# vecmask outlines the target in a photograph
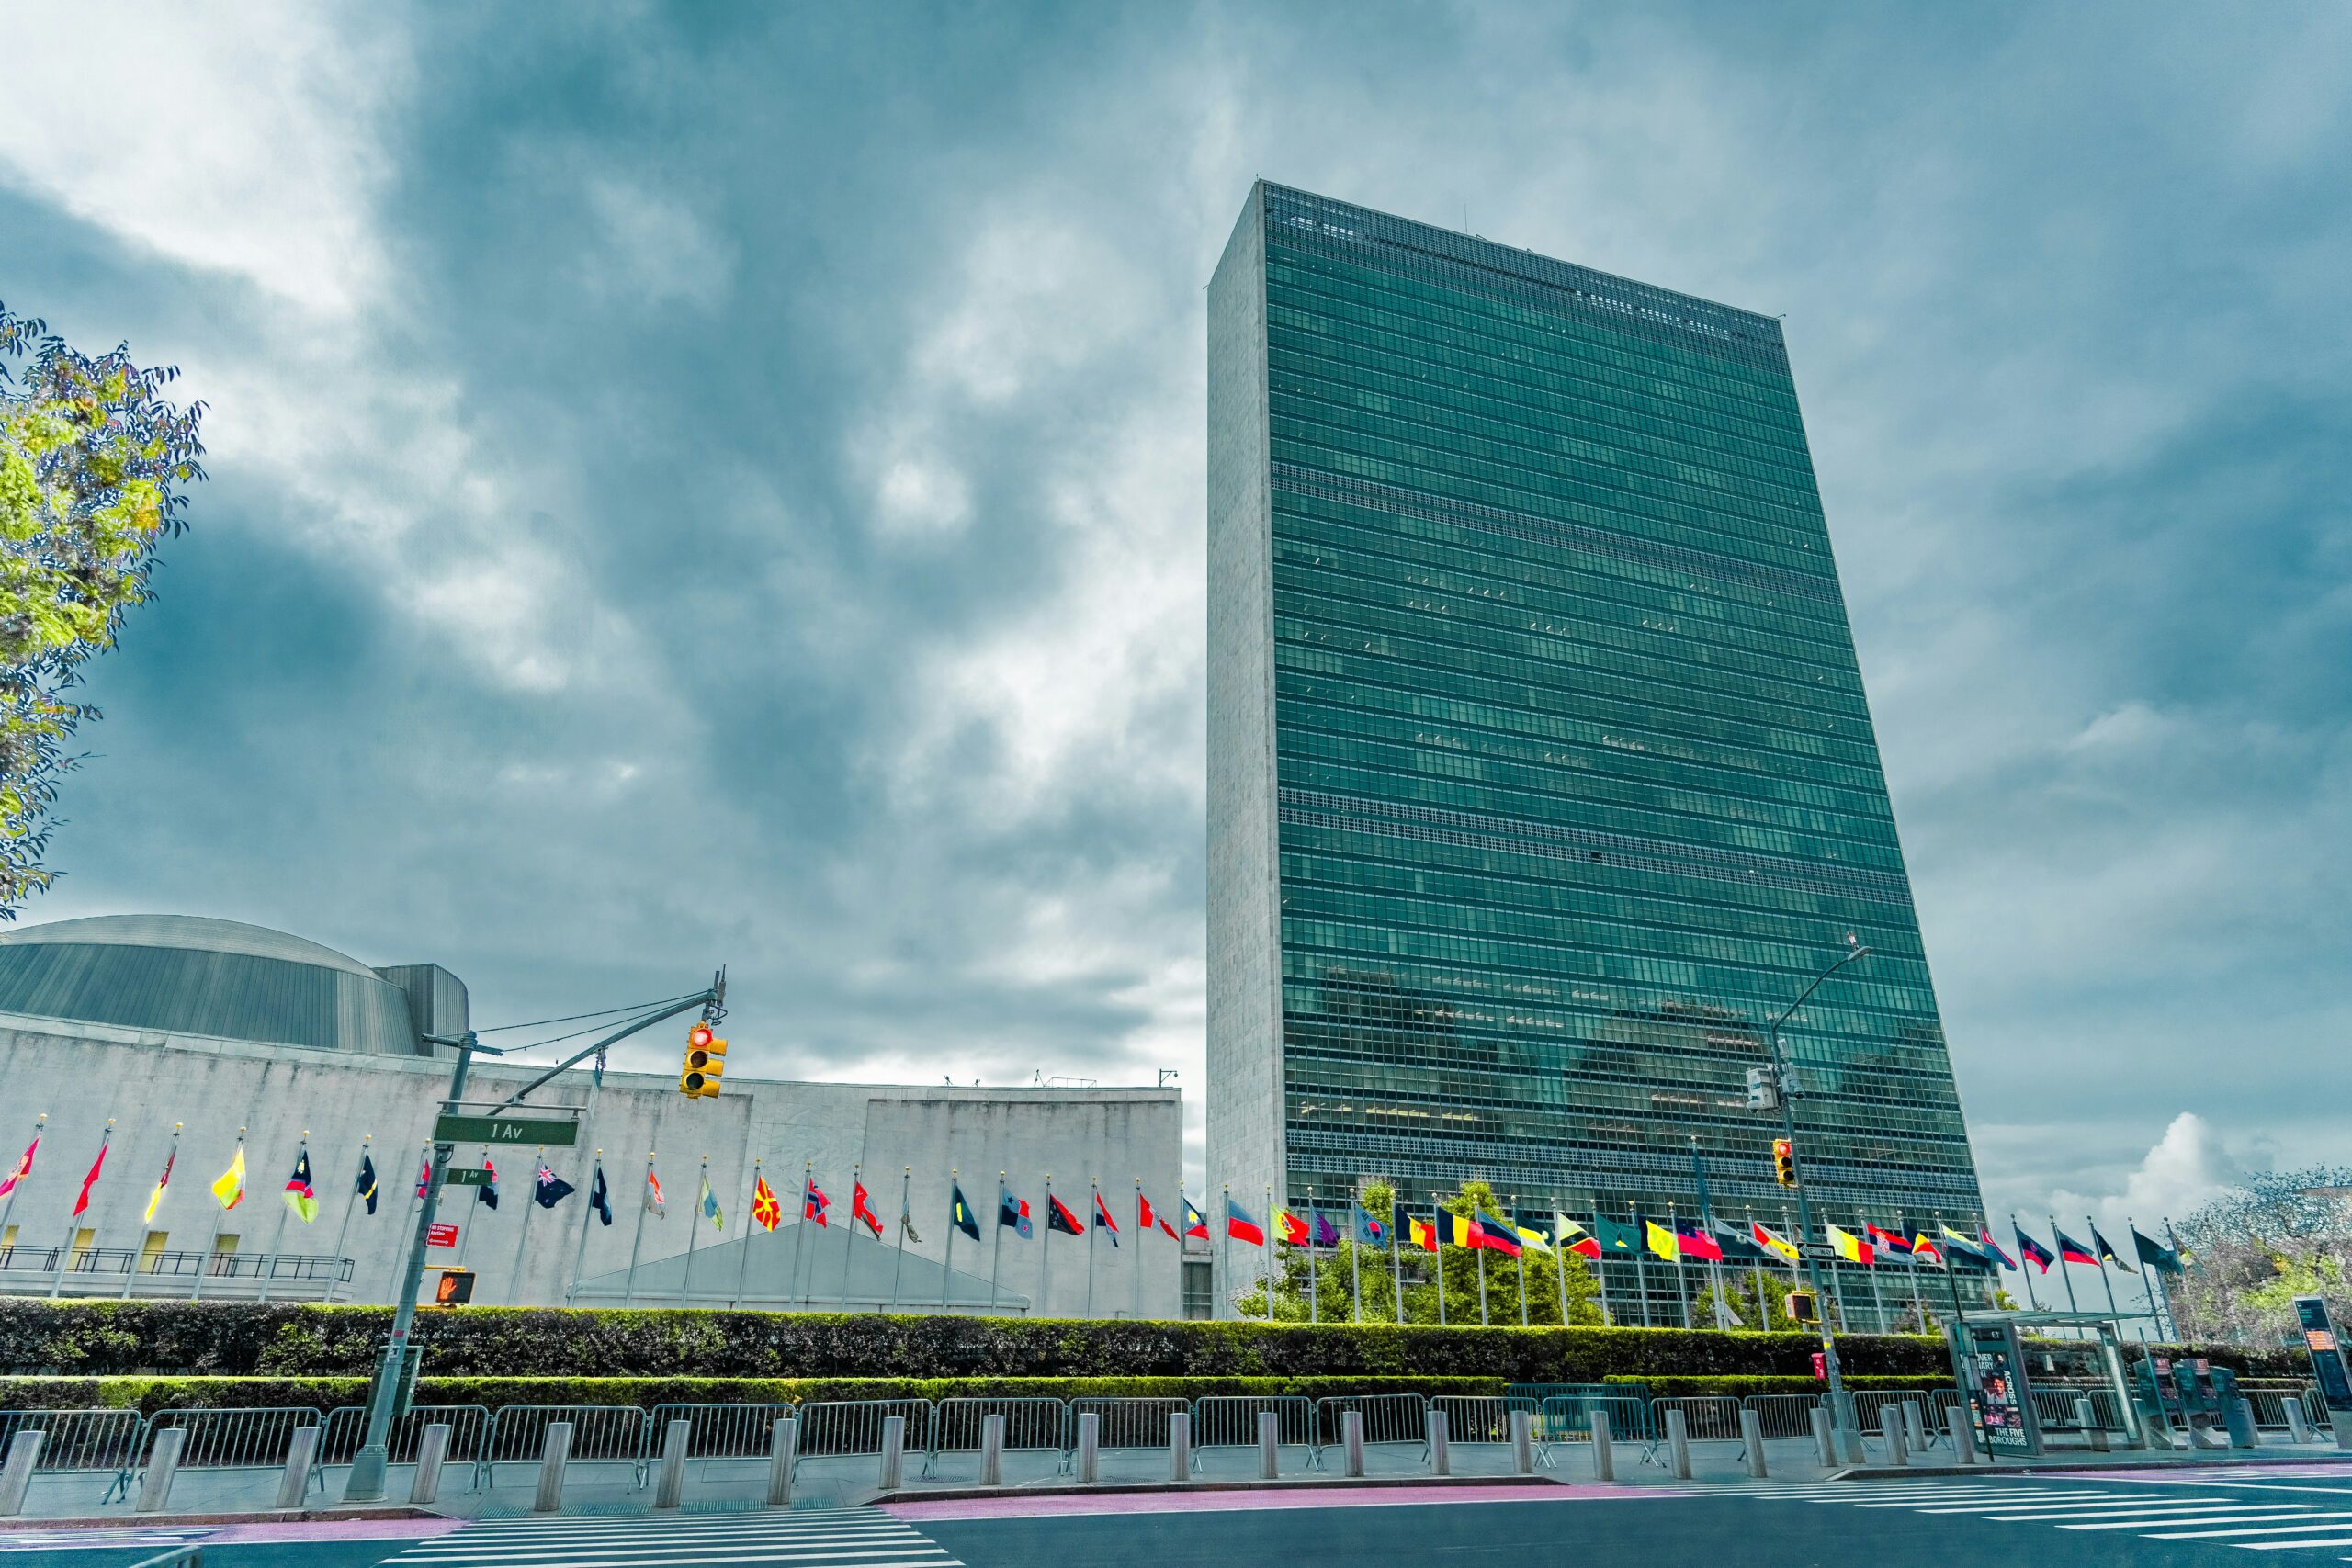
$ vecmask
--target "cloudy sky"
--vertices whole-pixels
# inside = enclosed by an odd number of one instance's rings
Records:
[[[1204,971],[1203,284],[1256,175],[1785,317],[1962,1087],[1993,1203],[2175,1213],[2233,1167],[2341,1155],[2352,899],[2352,376],[2342,290],[2352,267],[2352,11],[2286,3],[2246,8],[1148,5],[341,9],[254,4],[19,11],[0,107],[0,299],[93,347],[125,339],[208,401],[210,484],[94,695],[106,710],[53,849],[67,879],[26,918],[157,908],[290,928],[378,964],[433,958],[465,976],[484,1022],[676,994],[730,965],[737,1063],[783,1077],[1140,1081],[1179,1068],[1198,1143]]]

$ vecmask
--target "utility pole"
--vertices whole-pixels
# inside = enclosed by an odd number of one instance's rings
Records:
[[[1804,1259],[1820,1324],[1824,1362],[1834,1419],[1842,1430],[1860,1436],[1853,1405],[1843,1382],[1834,1329],[1826,1307],[1818,1261],[1814,1254],[1813,1224],[1802,1173],[1802,1161],[1796,1154],[1797,1135],[1792,1109],[1795,1088],[1785,1066],[1778,1039],[1779,1030],[1826,980],[1846,965],[1870,954],[1871,949],[1849,935],[1849,950],[1820,973],[1768,1028],[1768,1046],[1784,1134],[1790,1144],[1792,1180],[1799,1207],[1800,1251]]]
[[[344,1496],[345,1504],[380,1501],[384,1496],[390,1432],[412,1334],[416,1298],[425,1268],[427,1241],[456,1143],[435,1139],[430,1171],[394,1301],[394,1319],[368,1399],[368,1418],[364,1443],[354,1457]],[[644,1015],[539,1075],[500,1102],[491,1114],[511,1108],[564,1071],[643,1029],[697,1008],[712,1021],[724,1014],[725,976],[722,969],[706,992]],[[458,1037],[424,1036],[427,1043],[455,1047],[458,1053],[443,1110],[453,1112],[460,1107],[474,1055],[503,1055],[500,1050],[481,1045],[473,1031]]]

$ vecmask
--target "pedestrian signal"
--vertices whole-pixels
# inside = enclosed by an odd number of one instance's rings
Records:
[[[1794,1291],[1788,1293],[1786,1300],[1787,1313],[1792,1321],[1800,1324],[1811,1324],[1818,1322],[1817,1299],[1814,1292],[1807,1291]]]
[[[1798,1184],[1792,1140],[1778,1139],[1773,1142],[1773,1156],[1777,1179],[1781,1186],[1792,1188]]]
[[[435,1291],[434,1303],[435,1306],[450,1308],[469,1303],[473,1293],[474,1274],[469,1269],[449,1269],[442,1270]]]
[[[679,1083],[679,1092],[689,1097],[717,1097],[719,1093],[728,1043],[717,1037],[708,1022],[699,1022],[690,1031]]]

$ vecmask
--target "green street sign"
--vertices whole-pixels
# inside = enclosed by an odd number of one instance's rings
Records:
[[[568,1119],[444,1114],[437,1117],[434,1127],[434,1141],[443,1143],[530,1145],[571,1146],[577,1143],[578,1122]]]
[[[490,1185],[491,1179],[490,1174],[486,1169],[451,1167],[445,1172],[443,1179],[444,1187],[484,1187]]]

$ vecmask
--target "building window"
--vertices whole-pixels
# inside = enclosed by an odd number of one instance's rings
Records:
[[[216,1235],[212,1247],[209,1266],[207,1271],[216,1276],[228,1274],[233,1270],[235,1257],[238,1249],[239,1236],[235,1234]]]
[[[1213,1316],[1214,1301],[1211,1262],[1187,1260],[1182,1263],[1182,1314],[1186,1320],[1207,1320]]]
[[[83,1269],[93,1247],[96,1234],[94,1229],[85,1227],[75,1230],[70,1247],[66,1268],[69,1272]]]
[[[140,1272],[153,1273],[160,1268],[160,1258],[167,1247],[169,1232],[154,1230],[147,1233],[141,1247],[138,1267]]]

